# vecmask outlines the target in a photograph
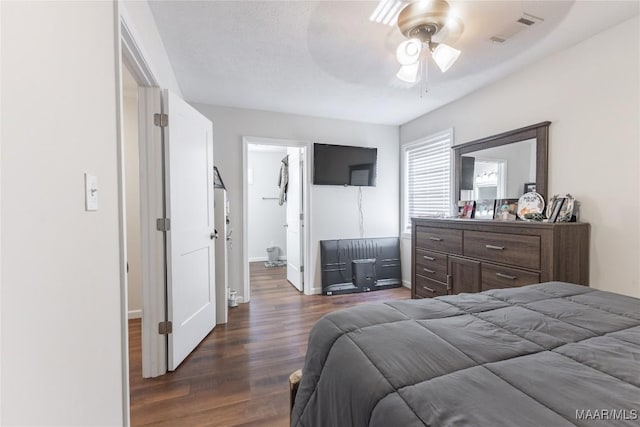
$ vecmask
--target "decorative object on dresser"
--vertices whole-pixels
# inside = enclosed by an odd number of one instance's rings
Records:
[[[547,209],[547,217],[549,218],[549,222],[576,222],[575,213],[575,207],[577,203],[571,194],[567,194],[564,196],[554,195],[549,202]]]
[[[504,221],[513,221],[517,220],[518,199],[500,199],[495,201],[494,219]]]
[[[460,200],[462,201],[458,201],[458,212],[457,214],[458,218],[463,218],[470,219],[474,218],[475,210],[475,201],[464,201]]]
[[[464,292],[478,292],[490,289],[514,287],[555,280],[585,285],[589,284],[589,247],[590,227],[589,223],[548,223],[516,221],[506,222],[473,220],[413,218],[412,226],[412,298],[431,297]]]
[[[550,202],[547,207],[547,216],[548,222],[552,223],[556,222],[557,219],[565,199],[563,198],[558,198],[554,197]]]
[[[485,199],[476,201],[476,206],[474,218],[477,219],[489,219],[489,220],[494,218],[494,212],[496,201],[493,199]]]
[[[534,182],[530,182],[528,183],[524,183],[524,189],[523,194],[525,193],[532,192],[536,192],[536,183]]]
[[[527,219],[526,216],[532,214],[542,214],[544,211],[545,203],[543,197],[539,194],[535,192],[529,192],[524,194],[519,198],[518,203],[517,215],[519,219],[523,220]]]

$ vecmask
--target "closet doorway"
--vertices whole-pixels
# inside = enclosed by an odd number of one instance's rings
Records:
[[[279,269],[290,284],[300,292],[305,292],[305,261],[308,255],[307,242],[309,241],[305,224],[308,220],[306,213],[308,204],[307,165],[308,152],[307,143],[294,141],[270,140],[259,138],[245,138],[244,176],[245,245],[244,249],[245,277],[244,298],[250,298],[251,270],[257,268]]]

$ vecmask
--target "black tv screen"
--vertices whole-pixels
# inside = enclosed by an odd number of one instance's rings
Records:
[[[376,186],[377,148],[333,145],[316,143],[314,146],[314,175],[313,184],[320,185],[361,186]]]

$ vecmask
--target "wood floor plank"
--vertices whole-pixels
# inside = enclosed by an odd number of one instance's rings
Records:
[[[290,373],[303,366],[309,331],[318,319],[332,311],[363,303],[410,298],[410,291],[405,288],[336,296],[303,296],[287,281],[285,267],[266,268],[263,263],[251,263],[251,302],[229,310],[229,324],[217,326],[175,372],[154,379],[143,379],[141,363],[141,319],[129,320],[130,385],[131,395],[131,421],[133,426],[169,426],[173,427],[208,426],[287,426],[289,422],[289,401],[288,378]]]

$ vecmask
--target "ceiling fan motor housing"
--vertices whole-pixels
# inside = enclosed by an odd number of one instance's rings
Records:
[[[416,38],[420,40],[424,43],[430,43],[433,36],[442,30],[449,23],[455,22],[454,28],[450,28],[443,33],[458,33],[454,36],[458,36],[462,31],[462,22],[458,19],[452,20],[450,14],[450,5],[444,0],[422,0],[409,3],[398,15],[398,27],[403,35],[409,39]],[[455,34],[442,34],[447,37]],[[441,42],[444,40],[436,40]]]

